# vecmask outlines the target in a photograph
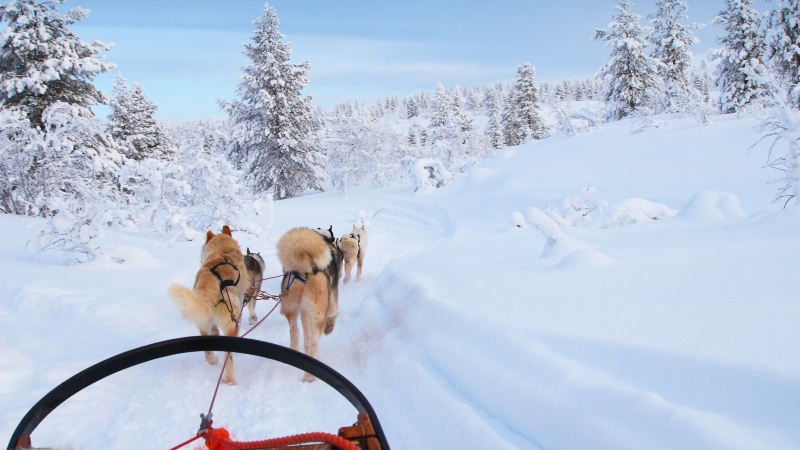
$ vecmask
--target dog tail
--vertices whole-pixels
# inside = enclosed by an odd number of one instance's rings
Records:
[[[277,256],[282,265],[284,271],[293,271],[301,273],[309,273],[326,268],[330,264],[332,257],[329,247],[321,234],[309,228],[293,228],[280,237],[277,243]]]
[[[180,284],[173,284],[168,289],[168,295],[176,305],[184,318],[189,321],[197,323],[202,323],[212,316],[212,306],[198,297],[194,291]]]

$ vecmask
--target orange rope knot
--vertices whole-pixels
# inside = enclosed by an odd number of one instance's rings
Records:
[[[230,447],[225,444],[230,442],[230,433],[224,428],[215,429],[209,426],[207,431],[205,433],[205,444],[208,450],[236,450],[240,447]]]

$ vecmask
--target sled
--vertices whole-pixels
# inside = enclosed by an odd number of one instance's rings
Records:
[[[54,409],[78,392],[110,375],[140,364],[160,358],[183,353],[207,351],[218,351],[247,354],[281,362],[313,375],[330,386],[349,401],[358,412],[356,424],[339,428],[338,436],[324,433],[307,433],[313,437],[320,435],[332,436],[326,444],[323,440],[299,442],[297,436],[260,441],[266,446],[250,446],[258,443],[233,443],[229,446],[215,441],[213,448],[224,449],[228,448],[314,450],[333,448],[345,448],[367,450],[389,450],[389,445],[374,410],[362,393],[348,380],[336,371],[319,361],[304,354],[282,346],[262,341],[238,337],[218,336],[198,336],[168,340],[145,346],[111,357],[80,372],[62,383],[47,394],[34,405],[23,418],[11,436],[7,450],[20,450],[32,448],[31,434]],[[206,446],[213,436],[206,435]],[[236,445],[249,445],[246,447],[236,447]]]

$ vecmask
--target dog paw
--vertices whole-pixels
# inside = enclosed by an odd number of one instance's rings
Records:
[[[326,323],[323,332],[325,335],[329,335],[334,329],[335,325],[335,322],[331,321],[326,321]]]
[[[219,361],[219,358],[215,355],[212,353],[207,353],[206,355],[206,359],[209,364],[212,365],[217,365]]]
[[[249,325],[253,325],[257,323],[257,315],[254,314],[249,316]]]
[[[222,379],[222,383],[224,383],[228,385],[237,385],[238,383],[236,379],[232,377],[225,377]]]
[[[302,378],[302,381],[308,383],[312,382],[316,380],[316,377],[310,374],[307,373],[306,372]]]
[[[343,280],[343,283],[346,284],[348,283],[350,279],[349,277],[345,277]]]

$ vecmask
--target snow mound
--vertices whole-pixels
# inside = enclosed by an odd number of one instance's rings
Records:
[[[598,269],[610,266],[618,261],[596,250],[590,249],[583,249],[572,252],[563,258],[552,268],[561,270],[576,269],[585,270]]]
[[[98,264],[123,264],[128,267],[135,268],[154,268],[162,265],[162,261],[157,258],[147,251],[141,248],[123,244],[124,245],[118,245],[110,250],[104,257],[98,259]]]
[[[685,209],[680,212],[678,216],[687,219],[700,221],[742,217],[746,216],[741,207],[739,198],[735,195],[728,192],[720,191],[703,191],[694,194],[690,199],[688,204]]]
[[[532,207],[527,209],[525,217],[528,223],[529,223],[546,238],[546,243],[541,256],[543,258],[551,257],[560,259],[579,250],[588,248],[589,244],[566,234],[556,221],[538,208]]]
[[[615,226],[643,223],[649,222],[655,220],[662,220],[670,218],[678,214],[678,210],[672,209],[665,205],[640,198],[630,198],[611,205],[606,211],[601,220],[601,228],[607,228]]]

